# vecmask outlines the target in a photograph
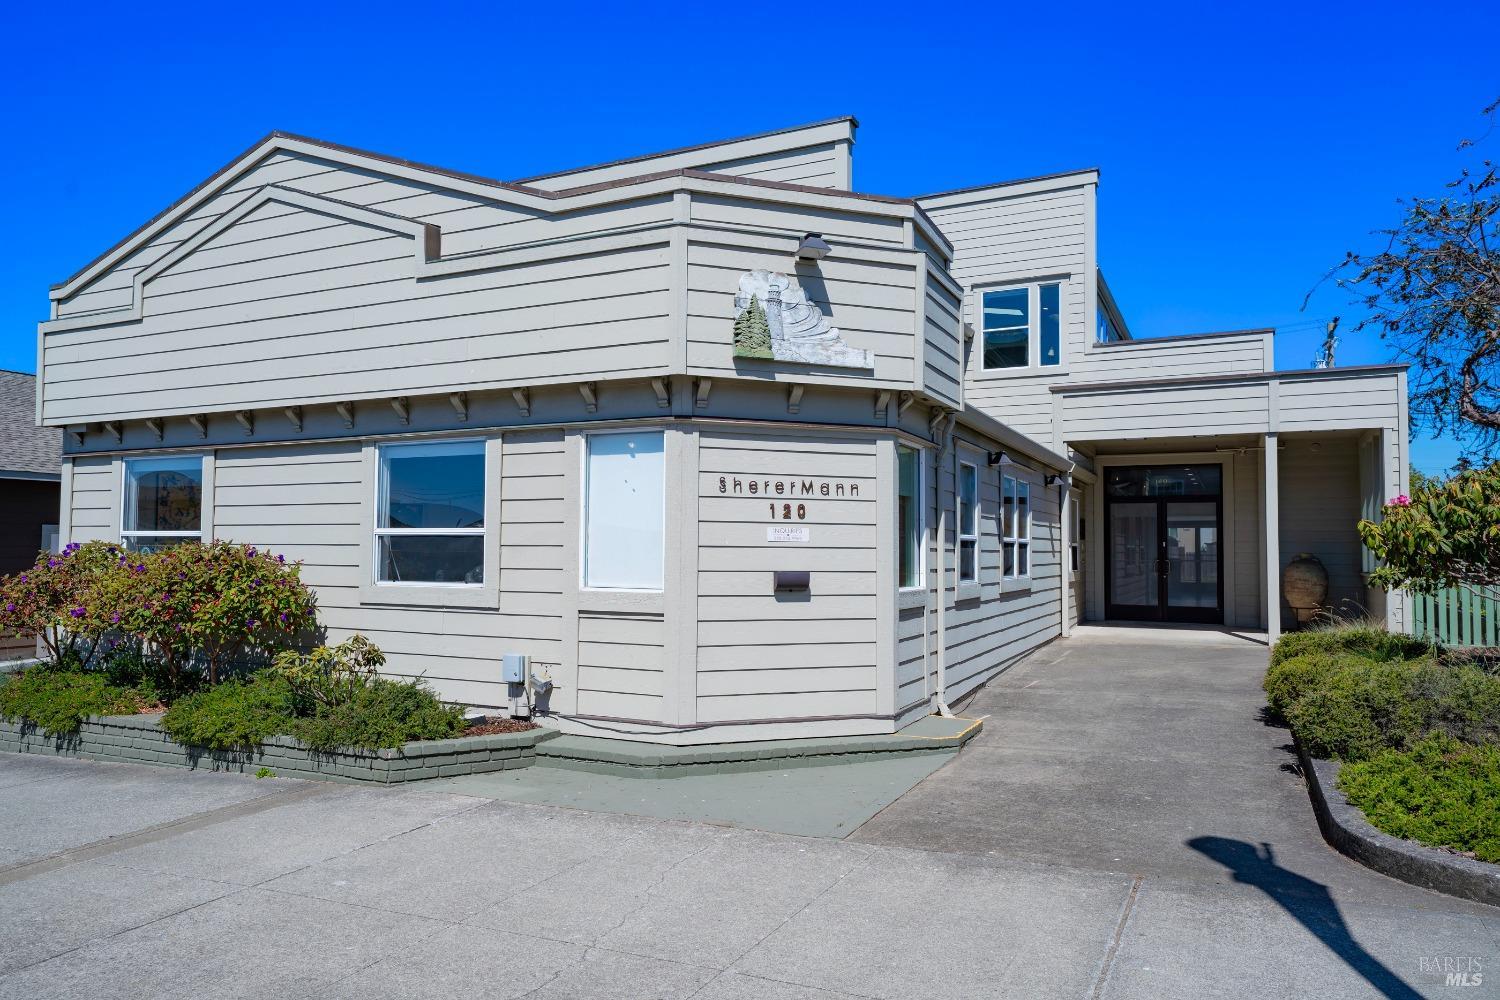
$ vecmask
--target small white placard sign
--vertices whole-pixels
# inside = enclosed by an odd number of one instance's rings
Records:
[[[767,541],[771,543],[808,543],[810,539],[810,530],[808,526],[792,525],[785,526],[767,526]]]

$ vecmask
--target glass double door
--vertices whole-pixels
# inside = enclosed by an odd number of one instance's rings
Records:
[[[1119,619],[1211,623],[1223,622],[1221,578],[1222,562],[1221,500],[1217,497],[1186,499],[1163,497],[1112,499],[1107,503],[1107,617]]]

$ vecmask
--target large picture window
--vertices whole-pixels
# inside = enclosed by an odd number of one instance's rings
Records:
[[[484,583],[485,495],[485,461],[483,441],[444,441],[380,446],[375,530],[377,583],[476,586]]]
[[[124,504],[122,512],[121,537],[124,544],[131,549],[150,551],[185,541],[202,539],[202,507],[203,461],[200,456],[173,456],[158,458],[125,460],[124,468]]]
[[[596,433],[587,437],[584,477],[583,584],[588,588],[654,591],[663,589],[664,545],[664,433],[657,432]]]
[[[1029,484],[1024,480],[1008,475],[1002,477],[1002,553],[1003,575],[1007,578],[1029,578],[1030,570],[1031,513]]]
[[[959,467],[958,528],[959,548],[958,559],[959,581],[970,582],[977,580],[978,557],[978,542],[980,515],[978,496],[978,475],[976,465],[962,462]]]
[[[898,477],[898,578],[900,588],[918,588],[922,586],[922,544],[923,533],[921,491],[921,453],[913,448],[897,446]]]

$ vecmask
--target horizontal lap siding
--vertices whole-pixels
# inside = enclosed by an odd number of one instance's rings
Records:
[[[748,434],[703,434],[699,454],[699,530],[697,711],[699,722],[876,713],[877,521],[876,445],[871,441],[836,437],[771,437]],[[732,493],[734,480],[809,480],[859,484],[860,497]],[[807,600],[773,595],[773,572],[778,569],[811,571],[811,595]],[[766,542],[767,525],[807,526],[811,543],[778,545]],[[792,520],[771,519],[771,504],[792,504]],[[797,520],[795,507],[805,503],[807,519]],[[726,492],[720,492],[719,477],[726,478]]]
[[[1075,381],[1086,382],[1264,372],[1270,370],[1269,335],[1253,335],[1156,342],[1149,338],[1127,342],[1122,346],[1103,347],[1090,351],[1085,364],[1074,371]]]
[[[944,584],[949,605],[945,617],[946,647],[946,693],[950,702],[988,680],[1001,668],[1060,633],[1061,585],[1059,486],[1044,487],[1041,474],[1026,472],[1033,514],[1029,589],[1023,590],[1015,580],[1002,583],[1000,541],[1000,470],[986,466],[983,452],[994,445],[979,439],[958,450],[958,459],[978,467],[981,518],[978,550],[979,597],[956,601],[958,584],[953,452],[946,455],[936,478],[937,499],[948,510]],[[928,574],[936,586],[936,563]],[[935,615],[928,618],[935,628]]]
[[[830,142],[806,148],[708,164],[700,169],[733,176],[827,188],[842,188],[848,175],[848,158],[847,145]]]
[[[584,715],[651,720],[661,719],[665,680],[663,658],[664,630],[663,617],[659,614],[640,614],[581,611],[578,617],[578,713]]]
[[[667,319],[672,307],[666,242],[609,252],[560,251],[556,259],[417,282],[413,238],[278,203],[265,204],[146,284],[142,321],[45,335],[45,418],[53,420],[124,418],[324,399],[566,380],[600,374],[654,373],[669,366]],[[264,164],[58,307],[63,317],[130,305],[133,277],[268,182],[436,224],[442,229],[444,256],[668,221],[671,198],[662,195],[604,209],[552,214],[519,209],[305,158],[280,157]]]
[[[1089,202],[1093,197],[1091,188],[1081,187],[993,198],[961,205],[927,208],[928,213],[955,248],[950,273],[966,287],[965,320],[976,332],[965,385],[965,402],[1022,432],[1046,442],[1052,439],[1050,386],[1066,380],[1068,370],[1084,358],[1094,319],[1087,314],[1087,282],[1095,280],[1090,267]],[[1062,296],[1064,353],[1063,366],[1049,370],[1034,367],[1016,374],[997,374],[980,371],[982,340],[977,312],[980,295],[985,287],[1058,278],[1063,283]]]
[[[847,190],[850,170],[852,129],[845,125],[836,124],[819,130],[809,130],[791,140],[802,144],[777,146],[789,141],[788,137],[769,136],[712,145],[633,161],[606,164],[524,181],[529,186],[549,191],[556,191],[664,171],[689,169],[762,180]]]
[[[956,407],[963,401],[962,385],[964,356],[962,326],[962,301],[954,296],[936,279],[929,277],[925,288],[923,343],[925,372],[924,377],[928,392]]]
[[[1063,427],[1066,440],[1129,439],[1216,434],[1262,433],[1267,429],[1268,391],[1266,384],[1217,384],[1194,387],[1171,387],[1131,391],[1082,393],[1065,397]]]
[[[1284,431],[1330,429],[1395,429],[1398,425],[1400,398],[1399,380],[1395,374],[1388,375],[1340,378],[1335,371],[1318,378],[1284,380],[1279,389],[1280,428]]]
[[[352,443],[218,450],[215,467],[214,517],[217,537],[264,547],[303,563],[302,577],[317,590],[320,621],[329,629],[329,641],[339,641],[357,632],[367,635],[388,655],[387,675],[424,678],[444,697],[481,705],[504,705],[509,692],[498,680],[498,661],[503,652],[527,652],[541,666],[557,664],[560,639],[560,536],[562,517],[562,435],[553,432],[524,432],[506,436],[502,449],[501,477],[488,486],[502,491],[500,611],[361,605],[358,587],[370,569],[360,565],[364,502],[359,444]],[[505,501],[516,494],[528,497],[521,503]]]
[[[824,260],[815,277],[795,275],[806,295],[823,313],[851,347],[873,351],[874,371],[818,367],[817,382],[870,383],[912,383],[916,362],[914,351],[915,269],[911,266],[848,260]],[[734,358],[733,329],[736,313],[734,302],[742,275],[756,268],[785,272],[788,263],[784,255],[739,246],[695,241],[688,248],[688,366],[693,373],[730,376],[757,362]]]
[[[1280,559],[1276,578],[1279,582],[1282,572],[1302,552],[1315,556],[1327,571],[1329,579],[1327,602],[1342,614],[1358,616],[1364,612],[1366,599],[1361,561],[1361,543],[1356,529],[1361,513],[1361,501],[1357,444],[1353,439],[1341,438],[1319,443],[1317,450],[1308,439],[1289,440],[1279,454],[1280,518]],[[1288,607],[1282,617],[1288,625],[1294,620]]]
[[[1001,379],[970,379],[965,389],[965,399],[968,404],[1010,427],[1043,443],[1050,443],[1053,429],[1052,398],[1049,387],[1058,382],[1058,375],[1048,374],[1014,376]],[[977,340],[970,351],[982,350]]]
[[[108,457],[81,457],[73,460],[73,466],[71,494],[62,498],[62,502],[70,506],[71,534],[64,542],[81,542],[93,540],[118,541],[120,502],[119,486],[112,459]]]

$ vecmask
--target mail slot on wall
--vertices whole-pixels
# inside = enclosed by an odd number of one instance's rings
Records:
[[[806,571],[774,571],[774,589],[776,593],[807,593],[810,589],[810,573]]]

